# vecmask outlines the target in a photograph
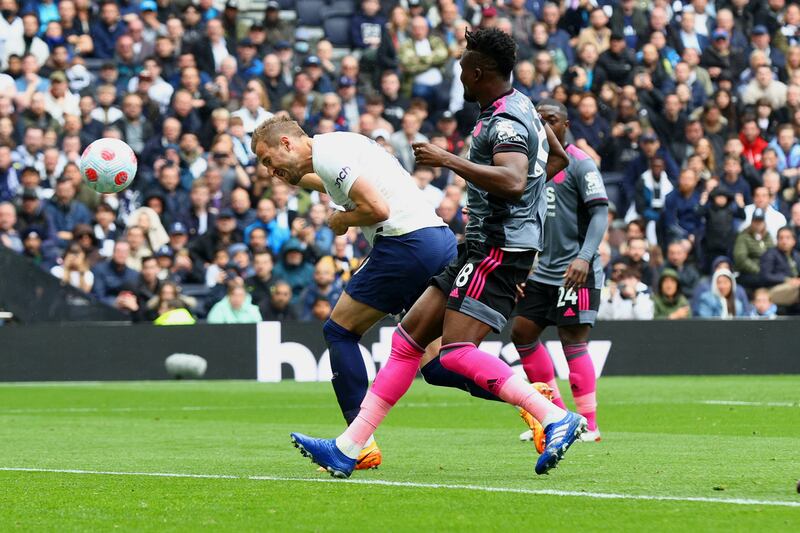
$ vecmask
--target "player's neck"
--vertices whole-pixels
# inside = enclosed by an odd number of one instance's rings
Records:
[[[502,84],[498,84],[487,89],[486,93],[478,97],[478,103],[483,110],[499,99],[508,94],[512,91],[512,87],[510,81]]]
[[[307,156],[303,163],[303,168],[304,174],[314,173],[313,162],[313,138],[309,137],[305,137],[304,141],[307,148]]]

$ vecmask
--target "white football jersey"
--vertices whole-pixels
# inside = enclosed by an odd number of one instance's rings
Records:
[[[386,236],[399,236],[427,227],[437,227],[446,225],[437,214],[413,179],[396,158],[374,141],[360,134],[345,132],[334,132],[314,136],[312,157],[314,172],[320,176],[332,201],[348,210],[355,209],[355,204],[349,197],[350,190],[357,179],[366,179],[382,196],[390,208],[389,217],[386,221],[361,229],[371,245],[376,234]]]

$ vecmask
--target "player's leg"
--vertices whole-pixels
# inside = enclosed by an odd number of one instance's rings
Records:
[[[356,417],[369,384],[367,372],[360,350],[359,343],[362,335],[387,313],[353,299],[345,290],[334,308],[330,317],[323,327],[323,334],[329,350],[332,375],[332,384],[342,413],[348,425]]]
[[[483,389],[472,381],[459,374],[445,368],[441,363],[439,352],[441,348],[441,339],[437,339],[427,347],[420,364],[420,371],[425,381],[429,384],[436,386],[446,387],[459,389],[467,392],[474,397],[496,401],[503,401],[493,394]]]
[[[600,435],[596,419],[597,402],[596,397],[596,376],[594,366],[587,349],[589,335],[591,327],[587,323],[568,326],[562,326],[558,328],[558,332],[569,368],[569,380],[571,389],[576,406],[577,412],[587,419],[589,432],[583,440],[599,440]]]
[[[511,337],[516,348],[526,375],[531,383],[540,382],[546,383],[552,391],[552,401],[562,409],[566,408],[563,402],[555,376],[555,372],[551,357],[544,343],[540,341],[540,337],[545,327],[521,313],[513,319]],[[519,304],[524,306],[524,301]]]

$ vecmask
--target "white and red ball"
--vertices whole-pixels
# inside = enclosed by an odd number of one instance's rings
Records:
[[[83,152],[80,163],[80,172],[86,184],[98,193],[114,193],[122,191],[132,183],[137,171],[137,158],[131,147],[121,140],[112,138],[101,138],[91,143]]]

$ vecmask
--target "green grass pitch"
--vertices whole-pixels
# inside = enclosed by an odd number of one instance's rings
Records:
[[[329,383],[161,382],[0,385],[0,531],[145,530],[350,531],[800,531],[800,495],[795,491],[800,469],[800,376],[757,377],[600,378],[600,423],[604,438],[600,444],[577,443],[552,475],[536,476],[532,470],[536,456],[531,444],[517,441],[524,427],[512,407],[473,399],[460,391],[437,389],[418,380],[376,435],[384,454],[384,464],[378,471],[358,472],[347,482],[318,473],[289,443],[290,430],[333,438],[343,427]]]

